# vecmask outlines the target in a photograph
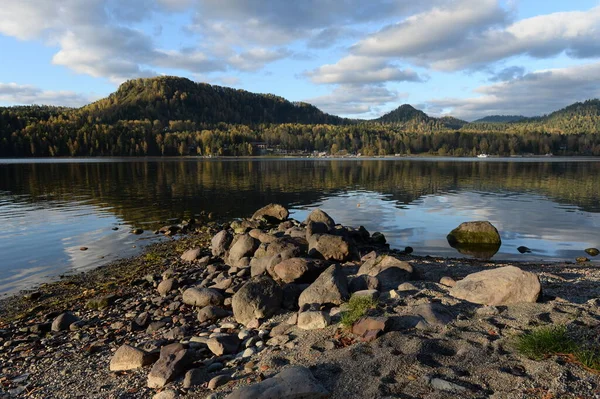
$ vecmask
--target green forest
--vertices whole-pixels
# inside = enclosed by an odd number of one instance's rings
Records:
[[[482,153],[493,155],[553,154],[558,155],[600,155],[600,100],[590,100],[572,105],[548,115],[533,118],[494,116],[470,123],[451,117],[434,118],[406,104],[375,120],[346,119],[324,113],[310,104],[290,102],[280,97],[194,82],[184,78],[159,77],[128,81],[108,97],[78,109],[46,106],[20,106],[0,108],[0,157],[108,156],[241,156],[248,155],[325,152],[330,154],[403,155],[429,154],[434,155],[473,156]]]

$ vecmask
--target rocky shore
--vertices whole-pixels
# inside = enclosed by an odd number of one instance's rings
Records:
[[[252,218],[224,224],[214,222],[191,226],[184,237],[150,247],[143,255],[39,287],[36,291],[0,301],[0,398],[379,398],[600,398],[600,377],[594,362],[600,343],[600,269],[596,263],[509,263],[410,256],[409,252],[390,249],[383,234],[337,224],[326,213],[316,209],[304,222],[292,220],[284,207],[272,204],[257,211]],[[553,353],[535,359],[522,353],[517,344],[519,337],[546,326],[563,326],[569,338],[586,348],[586,362],[570,353]]]

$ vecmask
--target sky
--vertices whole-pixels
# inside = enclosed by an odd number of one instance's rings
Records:
[[[127,79],[165,75],[183,76],[195,81],[278,95],[293,101],[306,101],[331,114],[355,118],[375,118],[407,102],[433,116],[450,115],[467,120],[495,114],[532,116],[546,114],[573,103],[600,96],[600,0],[304,0],[0,0],[0,105],[45,104],[78,107],[111,94]]]

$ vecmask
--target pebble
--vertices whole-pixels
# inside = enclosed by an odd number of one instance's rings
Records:
[[[213,390],[225,384],[230,381],[230,377],[227,375],[220,375],[211,379],[208,384],[208,389]]]

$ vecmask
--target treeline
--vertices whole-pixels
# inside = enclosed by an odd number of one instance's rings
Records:
[[[7,157],[88,156],[169,156],[202,155],[234,156],[257,155],[265,148],[276,149],[278,153],[290,152],[295,153],[327,152],[333,154],[392,155],[429,154],[459,156],[472,156],[482,153],[502,155],[532,154],[581,155],[600,155],[600,134],[594,133],[571,134],[527,132],[523,133],[506,133],[494,132],[478,133],[462,131],[422,132],[406,132],[402,128],[378,124],[340,125],[312,125],[294,124],[260,125],[256,126],[221,124],[211,127],[188,121],[172,121],[165,125],[158,121],[120,121],[114,124],[87,123],[80,127],[73,121],[59,116],[27,125],[15,131],[6,131],[4,113],[0,113],[0,156]]]

